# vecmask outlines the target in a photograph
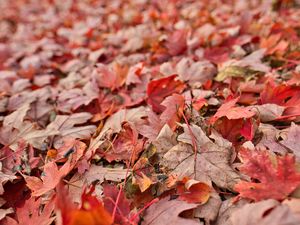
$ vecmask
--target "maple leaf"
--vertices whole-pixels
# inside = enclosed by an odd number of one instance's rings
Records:
[[[204,181],[210,182],[212,181],[220,187],[227,188],[232,190],[234,186],[240,179],[239,175],[231,166],[232,148],[232,144],[223,138],[215,132],[212,133],[211,137],[215,142],[211,141],[200,127],[193,124],[189,126],[193,134],[190,134],[189,130],[186,124],[183,125],[184,133],[178,136],[178,141],[189,144],[189,145],[193,145],[192,137],[194,136],[198,151],[195,160],[195,153],[189,152],[190,156],[185,158],[172,172],[172,174],[178,174],[179,177],[186,176],[193,177],[194,179]]]
[[[40,157],[35,157],[34,154],[34,148],[30,145],[28,146],[24,140],[20,140],[18,144],[18,148],[14,151],[8,147],[9,146],[3,148],[1,153],[0,156],[2,160],[2,171],[5,173],[9,173],[19,171],[24,171],[29,172],[34,168],[36,168],[39,163]]]
[[[111,148],[110,148],[103,153],[105,158],[110,162],[116,160],[114,161],[119,161],[124,160],[133,163],[137,158],[143,147],[143,143],[142,139],[138,139],[138,134],[136,130],[137,129],[132,128],[129,123],[123,123],[123,128],[116,138],[113,142]]]
[[[147,112],[147,114],[148,124],[142,125],[139,129],[138,127],[138,132],[149,139],[151,141],[155,140],[156,138],[163,126],[160,119],[158,115],[151,110]]]
[[[27,116],[26,115],[30,108],[30,104],[28,102],[27,104],[25,103],[18,109],[4,118],[3,125],[7,127],[10,126],[14,128],[20,129],[25,116]]]
[[[144,153],[135,164],[133,167],[132,180],[132,184],[138,185],[140,190],[142,193],[146,191],[152,184],[156,183],[157,179],[154,173],[154,168],[149,161],[149,158],[155,154],[155,148],[151,147],[147,149],[147,158]]]
[[[235,105],[239,99],[239,96],[238,98],[232,99],[223,103],[214,116],[210,118],[210,123],[215,123],[218,119],[222,117],[226,117],[230,120],[234,119],[249,118],[253,117],[256,113],[250,110],[249,108],[245,107],[235,107]]]
[[[55,162],[51,162],[47,163],[44,167],[44,174],[41,179],[31,176],[26,176],[24,175],[27,186],[32,190],[32,196],[40,196],[53,189],[58,185],[61,179],[69,173],[72,168],[72,166],[70,160],[68,160],[59,170]]]
[[[260,105],[256,105],[252,107],[254,111],[255,110],[256,110],[261,122],[269,122],[274,120],[282,116],[283,111],[284,113],[285,107],[277,105],[278,104],[272,104],[268,103],[266,104]]]
[[[300,97],[300,88],[296,86],[291,86],[284,84],[277,85],[273,82],[268,82],[265,86],[264,90],[261,92],[260,96],[260,100],[262,104],[271,103],[286,107],[285,108],[282,118],[287,118],[283,116],[290,116],[288,117],[298,116],[300,113],[299,101]],[[277,118],[280,119],[281,117]]]
[[[112,215],[114,211],[116,204],[117,204],[116,212],[114,220],[114,223],[119,224],[131,224],[130,221],[130,204],[128,200],[127,200],[123,191],[118,189],[116,186],[108,184],[104,184],[106,185],[103,185],[103,190],[104,196],[105,196],[103,200],[105,209]]]
[[[147,92],[148,97],[147,102],[150,106],[151,105],[154,112],[161,113],[165,108],[161,103],[165,98],[174,93],[180,93],[184,90],[185,86],[183,82],[176,80],[177,75],[171,75],[171,76],[152,81],[148,83]]]
[[[61,183],[57,188],[57,196],[56,201],[57,209],[61,211],[62,223],[64,225],[79,225],[84,224],[111,225],[113,222],[111,215],[105,209],[102,203],[96,197],[92,195],[94,189],[92,186],[89,190],[85,189],[82,194],[80,207],[77,207],[70,199],[68,193]]]
[[[263,48],[267,49],[266,55],[267,54],[272,54],[276,53],[278,55],[283,55],[288,47],[289,45],[289,43],[288,42],[284,40],[280,40],[282,36],[281,32],[277,34],[273,34],[266,38],[263,38],[260,44],[260,47]]]
[[[185,98],[181,95],[177,94],[173,94],[173,95],[166,98],[165,99],[165,100],[160,104],[166,108],[160,116],[160,119],[163,124],[168,124],[171,129],[173,130],[176,128],[177,124],[177,122],[179,122],[183,114],[183,112],[185,104]]]
[[[86,158],[90,158],[94,153],[96,149],[104,143],[104,136],[109,132],[115,133],[119,133],[122,129],[122,125],[125,121],[126,122],[130,124],[130,126],[136,127],[140,126],[144,124],[144,120],[142,118],[147,116],[146,112],[145,107],[141,106],[140,107],[131,109],[123,109],[114,114],[108,118],[102,129],[100,133],[96,138],[92,138],[86,154]]]
[[[99,89],[95,81],[91,82],[87,82],[82,88],[75,88],[67,90],[64,90],[60,93],[59,93],[57,101],[58,101],[58,105],[57,107],[60,111],[64,112],[68,112],[70,113],[75,110],[76,110],[81,106],[85,105],[86,106],[90,104],[93,100],[98,98],[99,94]]]
[[[166,46],[168,48],[168,52],[173,56],[175,56],[183,53],[187,48],[187,41],[186,43],[187,36],[187,32],[184,30],[177,30],[170,36],[169,37],[167,41]]]
[[[204,52],[204,57],[208,60],[214,63],[219,64],[227,60],[229,57],[230,51],[229,53],[228,48],[224,47],[214,47],[212,48],[206,48]]]
[[[178,63],[176,66],[176,73],[178,73],[179,78],[184,81],[188,81],[190,85],[195,85],[199,83],[204,83],[208,80],[212,79],[214,75],[215,75],[217,71],[214,65],[208,61],[202,60],[204,61],[198,61],[194,62],[191,58],[182,58]]]
[[[4,221],[4,224],[19,225],[31,224],[50,225],[54,221],[55,217],[51,216],[55,206],[54,201],[54,199],[52,199],[47,203],[45,205],[42,211],[40,210],[41,206],[41,198],[38,198],[36,201],[34,197],[29,198],[31,199],[26,200],[23,206],[21,207],[17,207],[16,210],[17,221],[11,218],[8,218],[8,220]]]
[[[198,204],[193,203],[189,203],[177,199],[173,200],[169,200],[167,196],[166,198],[162,199],[148,208],[146,211],[142,225],[156,225],[165,224],[167,220],[168,225],[169,224],[176,225],[180,225],[184,224],[189,225],[199,225],[199,221],[193,220],[194,219],[184,218],[179,216],[182,212],[196,208]]]
[[[214,127],[223,137],[235,144],[238,143],[241,136],[245,137],[248,140],[252,140],[254,136],[256,129],[256,121],[252,121],[252,119],[250,118],[245,120],[243,119],[235,119],[231,120],[226,118],[227,117],[222,117],[215,122]]]
[[[270,150],[277,153],[284,155],[289,152],[287,150],[277,139],[279,135],[280,137],[280,131],[275,128],[274,126],[267,124],[263,124],[261,123],[258,128],[258,132],[262,134],[262,138],[261,139],[256,145],[256,149],[261,150]]]
[[[183,200],[189,203],[196,203],[203,204],[207,202],[210,196],[211,188],[206,184],[202,182],[191,179],[185,178],[183,180],[178,182],[176,189],[179,196],[179,199]]]
[[[298,142],[300,135],[300,126],[299,126],[292,122],[291,127],[288,128],[287,133],[285,136],[284,133],[286,132],[282,131],[280,135],[284,138],[283,139],[280,143],[291,150],[296,156],[298,158],[300,158],[300,150]]]
[[[239,208],[230,215],[230,220],[233,225],[243,225],[254,224],[267,225],[271,224],[274,225],[291,224],[295,225],[300,223],[300,217],[295,213],[293,213],[291,209],[285,205],[281,204],[277,201],[273,199],[269,199],[255,203],[249,203]]]
[[[122,86],[125,82],[126,77],[127,73],[124,73],[119,67],[121,66],[118,64],[113,64],[113,67],[111,68],[103,64],[98,64],[96,69],[93,72],[95,76],[96,78],[97,76],[98,85],[101,87],[109,88],[109,89],[113,90]],[[119,74],[117,73],[119,70]]]
[[[56,130],[49,129],[45,130],[38,130],[36,124],[28,122],[23,122],[19,129],[13,129],[12,131],[10,127],[1,127],[0,130],[0,139],[3,138],[1,141],[3,144],[9,145],[9,146],[12,150],[16,150],[18,147],[18,143],[20,140],[24,140],[29,143],[34,147],[40,149],[42,149],[43,144],[46,139],[50,136],[59,134],[60,133]]]
[[[59,136],[54,138],[54,146],[57,148],[61,146],[60,141],[64,138],[68,137],[69,138],[71,137],[75,139],[88,139],[91,135],[96,129],[96,126],[92,125],[82,126],[76,126],[75,128],[75,125],[81,124],[86,122],[93,116],[89,113],[84,112],[82,113],[75,113],[71,115],[67,116],[68,115],[60,115],[56,116],[55,120],[48,125],[46,129],[51,131],[53,130],[59,132]]]
[[[280,156],[276,156],[276,167],[272,162],[269,154],[265,151],[253,151],[245,149],[241,149],[240,152],[240,156],[243,163],[242,167],[240,168],[241,172],[242,172],[254,179],[256,179],[260,182],[252,182],[242,181],[235,185],[235,190],[239,192],[239,196],[257,201],[270,198],[278,200],[282,200],[294,191],[300,184],[300,173],[296,171],[295,163],[295,159],[292,155]]]

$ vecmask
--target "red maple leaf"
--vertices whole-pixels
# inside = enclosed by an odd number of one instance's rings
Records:
[[[252,199],[258,201],[266,199],[270,199],[283,200],[297,188],[300,184],[300,173],[296,171],[295,162],[295,157],[290,155],[276,157],[276,166],[272,161],[269,154],[265,151],[253,151],[246,149],[241,149],[240,156],[243,162],[243,166],[240,168],[241,172],[242,172],[254,179],[258,180],[260,182],[252,182],[242,181],[235,185],[235,190],[239,192],[239,196],[246,198]]]
[[[238,143],[241,136],[242,136],[247,140],[252,140],[255,134],[255,132],[257,128],[258,122],[254,120],[251,118],[245,120],[243,119],[239,119],[229,120],[228,118],[224,117],[219,119],[218,119],[214,125],[214,127],[222,136],[228,140],[233,143]]]
[[[265,85],[265,89],[262,92],[260,96],[260,100],[262,104],[271,103],[273,103],[281,106],[285,106],[286,108],[283,113],[283,116],[299,116],[300,114],[300,87],[296,86],[290,86],[285,84],[277,85],[273,82],[269,82]]]
[[[133,162],[137,159],[140,152],[142,151],[143,147],[143,141],[142,139],[138,139],[138,134],[135,128],[131,127],[129,123],[124,123],[121,131],[113,142],[112,146],[109,150],[104,153],[104,157],[110,162],[115,161],[119,161],[124,160],[127,162]]]
[[[170,128],[174,130],[176,127],[176,122],[179,122],[183,114],[183,112],[185,104],[185,98],[181,95],[177,94],[173,94],[173,95],[166,98],[161,104],[162,105],[166,107],[164,111],[161,115],[160,118],[162,123],[164,124],[168,124],[170,127]]]
[[[217,110],[216,114],[212,117],[211,117],[210,121],[212,124],[216,122],[219,118],[223,117],[227,117],[229,120],[246,118],[250,118],[254,116],[255,114],[255,112],[246,107],[239,107],[235,106],[235,105],[239,99],[239,97],[237,97],[237,98],[229,100],[222,104],[220,108]]]
[[[152,106],[153,111],[159,113],[163,112],[165,108],[165,107],[161,105],[161,103],[165,98],[174,93],[180,93],[184,90],[185,86],[186,85],[182,82],[178,80],[176,80],[177,75],[171,75],[171,76],[152,81],[148,84],[147,91],[148,98],[147,103]]]
[[[118,189],[116,186],[108,184],[104,185],[103,186],[104,198],[103,200],[105,209],[111,214],[113,214],[116,207],[114,222],[116,224],[121,224],[125,225],[134,224],[136,223],[131,223],[130,219],[130,204],[128,200],[126,198],[123,191]]]

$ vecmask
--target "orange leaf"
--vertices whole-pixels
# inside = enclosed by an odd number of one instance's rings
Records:
[[[111,225],[113,222],[111,215],[107,212],[102,203],[94,196],[91,196],[94,190],[93,186],[89,191],[84,191],[81,197],[81,207],[78,208],[70,199],[66,189],[64,189],[62,185],[59,185],[57,191],[57,208],[61,211],[62,221],[62,225],[86,225],[84,224],[93,225]]]
[[[177,187],[177,192],[179,195],[179,199],[183,200],[189,203],[199,203],[203,204],[207,202],[210,196],[211,189],[207,184],[191,179],[187,178],[183,178],[183,180],[179,182],[179,184]]]

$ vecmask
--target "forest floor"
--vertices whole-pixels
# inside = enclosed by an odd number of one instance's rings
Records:
[[[300,2],[296,0],[248,0],[194,0],[108,0],[0,0],[0,196],[0,224],[9,225],[49,224],[80,225],[140,224],[147,225],[300,225],[300,110]]]

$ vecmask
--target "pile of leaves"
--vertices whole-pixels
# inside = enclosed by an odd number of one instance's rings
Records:
[[[300,2],[291,0],[235,0],[231,1],[219,0],[125,0],[13,0],[0,0],[0,220],[1,224],[77,225],[81,224],[102,225],[119,224],[126,225],[195,224],[235,225],[252,224],[267,225],[300,224],[300,101]]]

